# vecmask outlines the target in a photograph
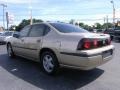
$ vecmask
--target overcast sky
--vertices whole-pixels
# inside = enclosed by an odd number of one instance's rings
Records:
[[[30,12],[29,8],[32,7],[32,10],[33,18],[41,19],[47,21],[45,20],[54,21],[59,21],[57,20],[64,21],[69,21],[71,19],[79,20],[80,21],[90,25],[94,24],[96,22],[104,23],[104,19],[102,18],[106,17],[107,14],[109,18],[112,18],[112,4],[109,2],[112,0],[0,0],[0,4],[1,3],[7,4],[7,7],[5,11],[7,11],[13,14],[14,14],[14,24],[18,24],[23,19],[29,19],[30,17]],[[120,16],[120,0],[114,0],[116,11],[116,17],[119,18]],[[0,6],[0,25],[2,25],[2,6]],[[109,20],[110,22],[112,21],[110,20]],[[31,5],[30,3],[31,1]]]

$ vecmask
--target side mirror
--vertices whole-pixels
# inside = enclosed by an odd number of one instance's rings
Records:
[[[20,37],[19,33],[15,33],[14,32],[13,37],[18,38]]]

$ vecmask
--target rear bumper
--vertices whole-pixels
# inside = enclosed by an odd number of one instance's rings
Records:
[[[112,59],[113,56],[114,50],[114,46],[109,46],[108,49],[106,47],[107,50],[104,50],[97,52],[97,50],[95,54],[94,49],[93,51],[92,49],[90,54],[87,50],[86,54],[87,52],[86,56],[84,53],[83,56],[78,56],[81,55],[77,53],[75,56],[75,54],[71,55],[73,54],[70,55],[62,53],[61,59],[63,59],[60,65],[63,66],[65,66],[73,68],[77,68],[83,70],[89,70],[101,65],[107,62]],[[103,56],[103,52],[108,50],[111,50],[113,51],[113,53],[111,53],[111,55],[104,57]]]

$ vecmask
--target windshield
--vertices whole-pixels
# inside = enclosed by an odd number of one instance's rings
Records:
[[[74,32],[79,33],[87,33],[88,31],[79,27],[69,24],[61,23],[49,23],[60,32],[65,33],[70,33]]]

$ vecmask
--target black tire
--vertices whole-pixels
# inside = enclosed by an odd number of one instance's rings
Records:
[[[59,65],[56,55],[50,51],[46,51],[42,53],[40,57],[40,62],[42,70],[49,75],[55,75],[57,73],[59,66]],[[46,58],[50,59],[48,60],[44,58]],[[52,65],[53,65],[53,66],[52,67]]]
[[[119,41],[120,43],[120,38],[118,39]]]
[[[113,40],[113,36],[109,37],[112,39],[110,40]]]
[[[15,57],[11,44],[7,44],[7,51],[8,55],[10,58],[14,58]]]

